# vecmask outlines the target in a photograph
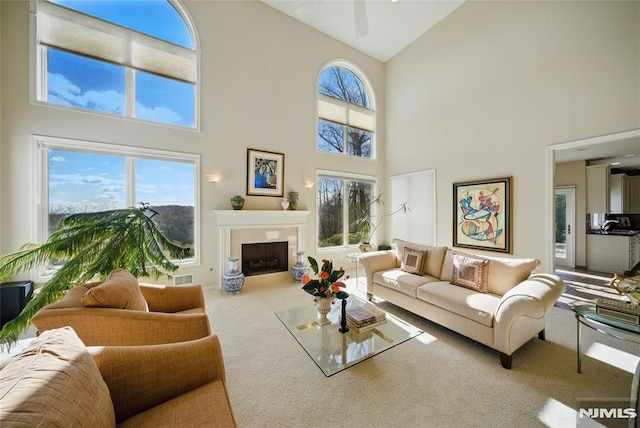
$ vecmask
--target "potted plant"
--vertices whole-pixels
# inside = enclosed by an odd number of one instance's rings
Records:
[[[366,252],[371,251],[372,247],[371,241],[373,236],[386,217],[390,217],[400,212],[405,212],[409,211],[409,207],[407,205],[407,201],[403,202],[397,209],[390,213],[378,216],[369,216],[363,211],[362,216],[351,224],[357,227],[360,240],[359,248],[361,252]],[[376,205],[379,207],[385,207],[385,202],[380,192],[371,202],[371,206]],[[373,218],[377,217],[377,221]]]
[[[191,249],[173,244],[159,229],[152,218],[159,213],[150,208],[148,204],[141,203],[141,207],[90,213],[73,214],[63,219],[55,232],[42,244],[26,244],[17,252],[0,257],[0,282],[7,281],[20,272],[41,266],[47,266],[56,263],[63,263],[16,318],[6,324],[0,332],[0,344],[11,346],[30,325],[30,321],[37,311],[46,305],[60,300],[68,289],[95,279],[103,279],[114,269],[123,268],[136,277],[148,277],[157,279],[177,270],[178,266],[169,259],[181,259],[191,255]]]

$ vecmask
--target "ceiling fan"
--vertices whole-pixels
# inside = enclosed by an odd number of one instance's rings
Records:
[[[369,32],[366,0],[349,0],[353,3],[354,19],[354,23],[355,35],[358,39],[367,36]],[[295,9],[295,13],[299,15],[313,14],[313,12],[309,6],[313,5],[317,8],[320,7],[325,0],[305,0]]]

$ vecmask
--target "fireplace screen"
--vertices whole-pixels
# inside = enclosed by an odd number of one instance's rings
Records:
[[[247,244],[242,244],[242,271],[245,276],[249,276],[270,273],[288,271],[288,242],[270,242]]]

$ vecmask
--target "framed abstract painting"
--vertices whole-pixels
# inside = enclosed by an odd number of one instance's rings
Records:
[[[493,179],[464,182],[453,184],[453,246],[462,247],[508,253],[512,252],[511,186],[512,176]]]
[[[268,196],[276,196],[283,197],[284,165],[284,154],[252,149],[248,149],[247,154],[247,195]]]

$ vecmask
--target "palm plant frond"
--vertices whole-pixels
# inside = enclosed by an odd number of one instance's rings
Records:
[[[158,214],[143,203],[141,208],[131,208],[90,213],[74,214],[63,219],[58,228],[43,244],[26,244],[17,252],[0,257],[0,281],[6,281],[21,272],[60,261],[65,262],[43,286],[40,290],[15,319],[6,324],[0,332],[0,345],[10,347],[16,343],[21,333],[29,327],[31,318],[45,305],[58,301],[69,288],[85,283],[94,278],[104,279],[111,271],[117,268],[126,269],[136,277],[146,277],[157,279],[177,270],[178,266],[170,258],[181,259],[190,256],[190,249],[174,244],[158,228],[152,217]]]

